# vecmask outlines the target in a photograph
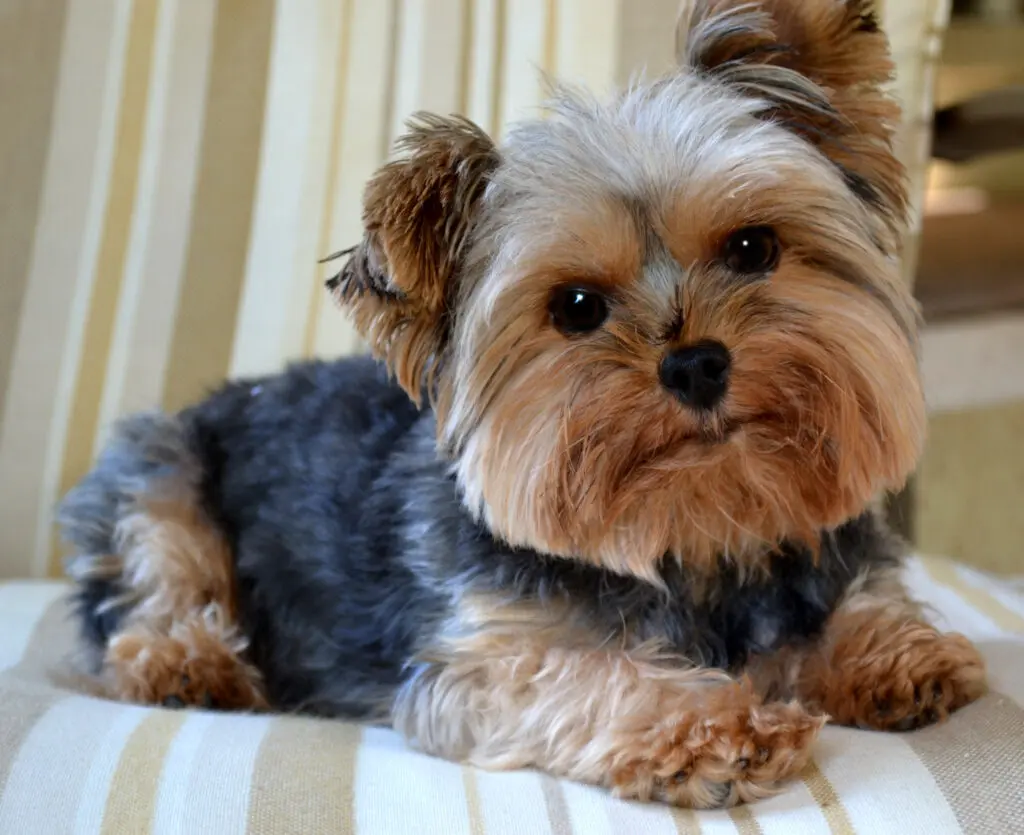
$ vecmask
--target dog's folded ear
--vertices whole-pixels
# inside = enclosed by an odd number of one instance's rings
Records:
[[[881,30],[871,0],[684,0],[677,29],[677,55],[681,66],[715,78],[767,103],[764,116],[780,122],[820,148],[842,173],[851,189],[887,216],[897,231],[905,220],[908,200],[903,169],[892,150],[901,110],[886,88],[894,72],[887,38]]]
[[[365,189],[363,212],[365,238],[350,254],[340,273],[327,283],[338,302],[352,313],[357,327],[377,356],[383,359],[404,389],[419,404],[424,388],[432,394],[436,375],[442,365],[449,335],[451,307],[470,232],[489,176],[500,160],[494,143],[480,128],[463,118],[418,114],[409,122],[409,130],[398,142],[399,157],[378,171]]]

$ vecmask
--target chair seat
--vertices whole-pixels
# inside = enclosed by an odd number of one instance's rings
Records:
[[[955,628],[978,642],[990,663],[993,692],[941,725],[906,734],[883,734],[827,727],[808,769],[775,798],[729,811],[696,813],[614,800],[599,789],[558,781],[532,772],[489,774],[411,752],[390,730],[302,718],[166,710],[119,704],[91,697],[68,677],[74,633],[63,598],[67,587],[57,583],[10,583],[0,586],[0,833],[18,835],[181,833],[337,834],[496,835],[670,835],[674,833],[861,833],[865,834],[1024,833],[1024,589],[942,559],[917,557],[908,564],[906,580],[942,628]]]

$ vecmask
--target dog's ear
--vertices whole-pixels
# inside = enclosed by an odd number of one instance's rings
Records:
[[[881,30],[871,0],[684,0],[677,29],[677,55],[682,66],[712,76],[766,102],[765,116],[784,124],[820,148],[842,173],[853,192],[885,214],[896,231],[902,226],[908,209],[904,170],[894,154],[893,143],[900,117],[900,108],[886,90],[894,71],[887,38]]]
[[[474,124],[462,118],[417,114],[398,144],[399,158],[379,169],[364,191],[364,239],[351,253],[341,272],[327,283],[339,303],[352,312],[357,328],[417,404],[425,387],[432,394],[449,336],[452,303],[465,250],[489,174],[500,161],[493,141]]]

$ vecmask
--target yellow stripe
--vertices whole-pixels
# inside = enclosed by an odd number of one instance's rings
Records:
[[[494,70],[492,78],[491,113],[490,124],[487,126],[491,135],[497,142],[502,135],[505,83],[506,70],[505,65],[506,30],[508,25],[508,14],[506,0],[495,0],[494,50],[493,54]]]
[[[124,747],[111,783],[100,835],[123,835],[148,832],[151,828],[160,778],[168,751],[186,716],[184,711],[153,710],[134,731]]]
[[[475,771],[471,767],[463,766],[462,771],[463,782],[466,799],[468,819],[471,835],[485,835],[486,831]]]
[[[194,401],[211,387],[220,384],[229,371],[239,302],[246,266],[257,185],[274,18],[274,0],[219,0],[215,19],[203,134],[180,303],[163,386],[163,406],[174,411]]]
[[[742,805],[729,810],[729,816],[740,835],[763,835],[763,831],[754,816],[749,805]]]
[[[475,0],[462,0],[461,32],[459,72],[458,83],[458,98],[457,109],[460,114],[467,115],[469,107],[470,75],[472,68],[473,45],[475,18]]]
[[[801,776],[808,790],[818,805],[833,835],[854,835],[855,831],[849,816],[833,786],[817,765],[812,761],[807,766]]]
[[[62,495],[87,471],[92,461],[100,406],[136,198],[138,176],[143,140],[159,0],[139,0],[132,6],[115,149],[102,235],[95,268],[95,279],[77,368],[75,388],[69,415],[60,480],[60,491]],[[48,573],[52,576],[61,576],[61,551],[59,537],[53,537]]]
[[[62,38],[53,34],[63,32],[67,15],[67,0],[53,0],[43,3],[4,4],[5,12],[13,21],[0,28],[0,52],[3,56],[4,71],[0,76],[0,113],[19,115],[0,121],[0,157],[4,162],[4,183],[0,203],[0,319],[0,412],[2,416],[18,334],[18,321],[29,278],[36,230],[44,192],[45,173],[60,73]]]
[[[552,835],[573,835],[573,828],[563,788],[560,782],[547,775],[541,775],[541,787],[547,814]]]
[[[335,197],[338,190],[341,156],[340,142],[347,105],[347,95],[350,71],[353,34],[353,12],[354,0],[343,0],[341,28],[342,41],[338,50],[334,97],[328,148],[325,197],[326,207],[322,214],[318,257],[325,256],[337,248],[337,243],[329,240],[333,230]],[[315,265],[314,290],[308,312],[304,342],[304,355],[311,356],[315,355],[317,323],[320,317],[322,307],[329,295],[322,285],[320,264]],[[331,269],[340,269],[342,262],[334,262]]]
[[[250,782],[254,788],[250,802],[247,832],[285,832],[306,833],[329,832],[333,835],[353,835],[355,831],[355,778],[362,732],[358,726],[343,722],[288,718],[274,720],[262,743]]]
[[[929,574],[935,581],[952,589],[961,599],[996,623],[999,628],[1009,632],[1024,633],[1024,616],[1008,607],[985,590],[971,585],[958,574],[954,563],[946,559],[930,557],[921,557],[921,563]]]
[[[674,807],[670,809],[670,815],[678,835],[700,835],[701,829],[699,821],[696,812],[690,809],[685,809]]]

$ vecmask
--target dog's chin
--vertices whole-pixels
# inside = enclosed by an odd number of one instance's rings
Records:
[[[784,443],[791,440],[783,419],[779,414],[772,412],[765,412],[741,418],[718,412],[703,412],[692,417],[694,426],[683,433],[677,446],[689,448],[698,447],[719,447],[742,437],[749,432],[755,432],[761,434],[771,433],[779,436],[779,441]]]

